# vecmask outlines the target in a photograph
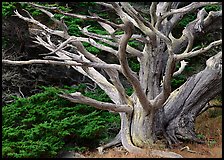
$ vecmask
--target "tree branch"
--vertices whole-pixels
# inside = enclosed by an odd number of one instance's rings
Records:
[[[149,34],[149,32],[145,32],[148,30],[144,29],[144,25],[143,27],[140,27],[138,23],[131,17],[123,11],[121,7],[116,3],[118,2],[111,2],[111,4],[116,12],[124,23],[126,20],[127,19],[133,23],[134,25],[135,26],[141,30],[142,30],[142,32],[146,34],[146,33]]]
[[[172,47],[171,46],[171,40],[161,32],[154,27],[153,27],[151,23],[145,20],[138,12],[134,10],[134,8],[130,6],[131,5],[125,2],[122,2],[122,5],[130,15],[132,15],[134,19],[135,19],[137,23],[141,24],[142,28],[141,26],[140,29],[143,29],[145,34],[149,36],[152,41],[155,41],[155,34],[159,37],[164,40],[167,45],[168,48]],[[147,24],[147,26],[144,25]]]
[[[53,20],[53,21],[61,27],[66,37],[67,35],[68,37],[68,28],[66,24],[64,23],[63,18],[63,16],[60,21],[53,17],[55,16],[50,12],[42,8],[41,6],[33,5],[33,7],[40,10]]]
[[[171,92],[171,81],[175,66],[175,60],[176,62],[174,54],[172,50],[168,50],[169,57],[168,58],[166,68],[165,74],[163,80],[162,88],[162,92],[152,100],[153,106],[154,108],[158,108],[162,107],[162,105],[168,98]]]
[[[106,7],[112,9],[114,9],[112,5],[104,2],[95,2],[95,3]]]
[[[118,105],[106,102],[101,102],[91,98],[83,96],[80,92],[75,92],[77,93],[67,94],[59,95],[59,96],[68,100],[75,103],[80,103],[92,106],[99,109],[112,111],[117,112],[123,112],[130,113],[132,112],[132,108],[130,106],[126,105]]]
[[[137,75],[134,75],[130,68],[129,68],[126,56],[126,48],[128,41],[130,38],[132,34],[134,28],[133,24],[129,21],[127,20],[124,24],[123,30],[124,28],[125,33],[122,37],[120,41],[119,50],[118,49],[119,59],[120,63],[123,71],[123,73],[132,85],[141,104],[146,111],[149,111],[151,106],[151,104],[148,100],[146,96],[141,87],[141,85],[139,81],[136,76]]]
[[[40,27],[46,31],[51,34],[61,36],[59,37],[64,37],[65,35],[64,36],[64,31],[54,30],[51,29],[45,25],[41,24],[40,22],[36,20],[32,17],[30,18],[24,17],[20,14],[19,13],[16,9],[14,12],[16,15],[17,16],[25,21],[32,23]]]
[[[6,64],[21,65],[38,64],[48,64],[57,65],[74,66],[80,66],[91,67],[107,69],[115,69],[121,72],[121,66],[116,64],[106,64],[91,62],[82,62],[80,61],[79,63],[65,59],[66,61],[62,62],[64,59],[58,58],[56,59],[63,60],[61,61],[46,60],[32,59],[34,60],[22,61],[18,61],[4,60],[3,58],[2,63]]]
[[[65,12],[60,10],[56,7],[48,7],[39,5],[29,2],[27,3],[33,6],[36,6],[37,7],[51,10],[57,13],[59,13],[64,15],[73,17],[78,18],[85,20],[93,20],[102,22],[111,25],[109,26],[113,26],[115,28],[120,28],[120,25],[118,25],[112,22],[106,20],[102,18],[98,17],[83,15],[76,14],[70,13]]]
[[[145,20],[130,4],[126,2],[121,2],[122,7],[123,7],[128,14],[133,17],[133,18],[138,25],[140,30],[144,33],[150,37],[153,37],[154,35],[154,33],[144,24]]]
[[[187,25],[183,31],[183,32],[182,36],[178,39],[174,38],[170,32],[169,36],[172,41],[174,53],[179,53],[187,44],[187,40],[188,42],[188,46],[185,50],[185,52],[189,52],[192,47],[193,39],[200,34],[204,33],[210,29],[213,28],[218,28],[217,23],[214,22],[222,18],[222,11],[210,11],[207,17],[205,19],[204,16],[205,14],[203,10],[202,9],[200,14],[199,12],[197,15],[198,18],[193,21]],[[181,17],[181,16],[179,18],[175,16],[177,16],[181,14],[178,14],[174,16],[178,19],[182,18]],[[200,24],[200,27],[195,27],[196,24]],[[203,30],[199,32],[198,29],[198,28],[202,28]],[[172,21],[174,17],[170,20],[173,24],[173,22]],[[202,18],[203,20],[203,21],[199,19]],[[221,28],[221,24],[220,22],[220,26]],[[204,14],[201,14],[202,13]],[[198,23],[199,22],[201,23]]]
[[[72,66],[72,68],[73,68],[82,74],[88,77],[96,83],[100,88],[104,90],[114,103],[121,103],[120,98],[121,98],[121,94],[119,93],[117,89],[121,89],[123,87],[122,86],[118,80],[114,79],[112,83],[118,83],[114,85],[113,85],[101,74],[93,68],[91,67],[76,66]],[[74,41],[71,40],[70,36],[65,36],[63,32],[64,31],[55,31],[51,29],[37,21],[32,18],[30,18],[24,17],[17,12],[16,13],[18,17],[28,22],[35,24],[41,28],[49,34],[53,34],[68,40],[70,37],[70,41],[72,45],[76,47],[77,51],[78,54],[83,55],[84,55],[82,60],[85,62],[89,62],[88,59],[94,62],[99,63],[105,64],[105,62],[100,59],[87,51],[80,41],[82,41],[97,44],[95,41],[87,38],[73,36],[74,40]],[[48,38],[47,36],[48,43],[47,43],[41,39],[43,38],[37,37],[37,39],[36,43],[37,43],[42,45],[53,52],[56,48],[57,49],[50,40],[49,36]],[[58,51],[54,53],[61,59],[67,60],[70,59],[74,59],[74,55],[73,57],[69,52],[62,50]],[[112,80],[113,74],[113,73],[118,71],[115,69],[109,68],[105,69],[104,69],[109,76]],[[89,17],[92,21],[97,19],[95,17],[87,16],[82,16],[82,14],[80,18],[88,19]],[[57,8],[53,7],[42,7],[45,9],[49,9],[57,12],[58,14]],[[107,24],[111,25],[116,28],[117,27],[112,25],[114,24],[108,23]],[[120,88],[117,88],[117,84],[120,84]],[[106,23],[103,19],[101,22]],[[112,52],[115,53],[116,51]],[[79,39],[74,39],[77,38]],[[123,97],[125,96],[124,94]]]
[[[114,47],[117,47],[118,49],[118,43],[113,42],[106,39],[107,38],[103,36],[105,35],[100,35],[93,33],[88,32],[87,28],[90,26],[87,26],[82,29],[81,27],[79,27],[83,34],[95,39],[100,40],[100,41],[108,44]],[[142,53],[138,50],[134,48],[129,45],[127,47],[127,52],[134,56],[141,57],[142,55]],[[140,37],[141,38],[140,36],[136,35],[134,36],[133,37],[133,38],[138,37],[136,38]]]
[[[150,7],[150,12],[151,22],[152,26],[154,26],[157,19],[156,12],[156,10],[157,2],[152,2],[151,6]]]
[[[177,76],[181,74],[185,68],[188,62],[186,62],[183,60],[179,63],[181,63],[181,65],[179,69],[177,69],[179,70],[175,72],[174,71],[173,76]]]
[[[163,16],[162,14],[161,21],[165,19],[165,18],[174,14],[181,13],[181,14],[185,14],[191,12],[191,11],[204,6],[209,5],[217,4],[220,2],[195,2],[191,3],[188,5],[184,7],[176,9],[171,9],[171,10],[170,12],[166,12]]]
[[[222,40],[219,40],[215,41],[209,44],[209,45],[204,48],[202,48],[198,50],[189,52],[176,55],[175,56],[176,60],[184,60],[182,59],[193,57],[201,54],[208,51],[210,49],[215,46],[217,46],[221,44],[222,44]]]

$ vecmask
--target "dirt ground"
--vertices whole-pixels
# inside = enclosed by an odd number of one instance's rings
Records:
[[[210,109],[198,117],[196,121],[196,134],[197,132],[199,137],[203,137],[206,143],[204,144],[199,144],[191,142],[187,142],[183,143],[180,147],[173,149],[167,149],[163,148],[163,150],[170,151],[172,151],[181,155],[185,158],[222,158],[222,116],[220,113],[222,113],[222,109],[220,108],[216,108],[218,109]],[[138,155],[131,154],[126,151],[123,147],[113,147],[115,148],[107,149],[104,154],[98,154],[97,150],[90,152],[83,153],[84,156],[90,158],[154,158],[151,156],[146,154]],[[217,116],[213,115],[217,113],[221,115]],[[181,148],[185,147],[185,149]],[[188,148],[189,150],[186,149]]]

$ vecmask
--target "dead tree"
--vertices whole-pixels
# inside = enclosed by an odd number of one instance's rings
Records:
[[[94,13],[90,13],[90,15],[82,15],[62,11],[55,7],[50,7],[42,6],[32,3],[28,3],[33,7],[40,10],[44,13],[59,26],[61,30],[52,29],[36,20],[27,12],[30,17],[24,17],[17,11],[14,13],[20,18],[28,22],[36,25],[40,29],[36,29],[44,35],[45,39],[37,36],[35,42],[47,48],[51,52],[44,55],[44,59],[37,59],[25,61],[21,61],[1,60],[6,64],[14,64],[19,65],[39,63],[70,66],[79,72],[88,77],[100,87],[109,96],[113,103],[100,102],[84,96],[80,93],[64,94],[59,96],[74,102],[86,104],[103,110],[107,110],[119,113],[121,120],[121,127],[120,131],[112,142],[98,148],[99,151],[117,144],[122,144],[127,151],[134,153],[141,153],[145,147],[152,147],[158,135],[163,135],[169,144],[179,144],[183,138],[199,142],[194,129],[194,123],[197,116],[206,105],[208,101],[221,92],[222,65],[221,63],[222,53],[220,50],[206,61],[206,68],[202,71],[189,78],[184,84],[174,91],[171,90],[171,81],[173,77],[181,74],[187,64],[184,60],[188,58],[201,55],[209,51],[210,49],[222,44],[222,40],[215,40],[205,47],[196,49],[192,49],[195,37],[204,33],[212,28],[214,22],[222,18],[222,10],[206,12],[204,7],[208,5],[216,5],[220,3],[216,2],[194,2],[183,5],[181,2],[152,2],[148,9],[147,13],[151,20],[147,20],[132,6],[126,2],[113,2],[109,3],[99,2],[95,2],[98,4],[113,10],[121,20],[120,24],[115,23],[100,17]],[[85,20],[93,20],[98,22],[108,33],[107,35],[100,35],[88,31],[88,26],[83,28],[79,28],[85,36],[82,37],[70,36],[66,25],[63,20],[54,18],[54,13],[58,13],[68,16],[78,18]],[[86,50],[81,42],[87,42],[93,46],[116,56],[119,61],[119,64],[109,64],[100,59]],[[175,38],[172,33],[175,26],[183,16],[193,11],[197,13],[197,18],[188,24],[183,30],[180,38]],[[140,69],[139,73],[133,72],[130,68],[127,60],[129,56],[136,57],[140,64]],[[132,95],[128,96],[119,78],[122,74],[132,86],[134,91]],[[150,154],[168,157],[181,156],[170,152],[164,152],[156,150],[152,150]],[[128,43],[130,39],[134,39],[145,45],[143,51],[132,47]],[[51,39],[53,35],[65,39],[61,44],[55,44]],[[105,78],[101,73],[96,70],[98,68],[103,69],[109,78]],[[66,51],[66,47],[73,47],[75,51],[74,53]],[[117,30],[121,30],[125,33],[121,35],[114,34]],[[96,40],[110,45],[111,47],[97,43]],[[181,66],[178,70],[174,67],[180,62]],[[140,35],[135,32],[136,27],[141,33]]]

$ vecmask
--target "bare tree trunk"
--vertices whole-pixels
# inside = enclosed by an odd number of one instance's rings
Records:
[[[153,141],[152,132],[152,126],[153,118],[152,120],[153,115],[152,112],[149,114],[143,110],[139,103],[138,102],[134,104],[134,110],[132,116],[131,123],[131,134],[132,140],[134,144],[135,145],[141,147],[148,146],[152,145]]]
[[[184,60],[191,57],[198,56],[206,52],[211,48],[222,44],[222,39],[211,42],[208,46],[199,49],[193,48],[193,43],[196,35],[203,32],[207,26],[211,25],[214,19],[222,17],[222,10],[207,13],[204,8],[198,10],[197,18],[188,24],[182,32],[182,36],[178,38],[173,37],[172,30],[184,15],[204,6],[218,4],[218,2],[194,2],[179,8],[180,2],[153,2],[149,8],[150,18],[150,22],[143,18],[128,2],[111,2],[109,3],[95,2],[114,10],[123,23],[117,24],[109,21],[98,16],[97,14],[91,13],[91,16],[75,14],[64,12],[54,7],[41,6],[37,4],[29,3],[33,7],[40,10],[44,13],[59,26],[63,29],[61,30],[53,30],[45,25],[34,19],[31,15],[24,17],[17,11],[14,12],[18,17],[30,23],[32,23],[40,27],[46,37],[46,41],[38,36],[35,42],[44,46],[52,52],[43,55],[45,60],[14,61],[8,60],[1,60],[6,64],[15,64],[19,65],[26,64],[40,63],[62,65],[70,66],[82,74],[88,77],[100,87],[109,96],[113,103],[101,102],[84,96],[78,92],[60,95],[60,96],[73,102],[87,104],[99,109],[108,110],[119,113],[121,120],[121,130],[112,142],[98,148],[100,151],[113,145],[122,144],[127,151],[134,153],[141,153],[145,151],[138,147],[150,147],[158,135],[162,134],[167,140],[169,144],[180,144],[179,139],[188,139],[200,142],[196,136],[194,128],[194,123],[197,116],[203,109],[208,101],[215,96],[221,91],[222,66],[221,62],[222,52],[220,52],[206,61],[207,67],[202,71],[192,76],[179,88],[172,92],[171,83],[172,77],[182,73],[187,63]],[[53,15],[50,11],[85,20],[96,20],[109,34],[103,35],[92,33],[87,30],[88,26],[80,29],[84,35],[90,38],[82,37],[70,36],[66,25],[63,20],[55,19]],[[97,48],[115,55],[119,59],[119,64],[108,64],[86,50],[82,42],[86,42]],[[139,61],[141,67],[138,75],[130,69],[127,58],[131,55],[136,57]],[[134,91],[133,96],[128,96],[119,78],[120,73],[125,77],[131,85]],[[143,51],[131,47],[128,43],[131,38],[135,38],[145,45]],[[65,41],[58,46],[51,41],[51,35],[62,37]],[[103,69],[109,77],[105,77],[94,68]],[[76,51],[73,53],[63,49],[71,45]],[[166,157],[175,157],[181,156],[171,153],[166,153]],[[115,35],[116,30],[120,30],[124,31],[124,35]],[[159,151],[153,151],[149,154],[158,155],[164,155]],[[96,39],[113,47],[109,47],[105,45],[97,44]],[[138,28],[144,36],[135,33],[134,28]],[[175,72],[175,65],[180,62],[181,67]]]
[[[186,139],[198,142],[203,142],[196,137],[195,128],[194,126],[196,118],[200,112],[205,106],[207,102],[213,98],[222,91],[222,77],[220,68],[216,70],[214,68],[207,66],[204,70],[198,73],[189,78],[180,88],[176,89],[174,93],[172,94],[164,105],[164,108],[159,109],[156,113],[155,118],[154,129],[156,134],[158,135],[162,133],[167,140],[169,144],[177,144],[181,142],[178,139]],[[218,66],[215,63],[214,66]]]

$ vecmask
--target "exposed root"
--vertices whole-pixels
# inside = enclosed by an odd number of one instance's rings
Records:
[[[176,129],[176,131],[173,130],[171,131],[166,132],[166,137],[164,134],[164,136],[168,143],[168,147],[171,148],[179,146],[184,142],[182,142],[178,139],[193,141],[191,142],[204,143],[206,142],[196,137],[196,135],[193,130],[187,130],[183,128],[180,129]]]
[[[194,129],[194,117],[190,115],[189,116],[185,115],[184,116],[180,118],[176,118],[166,129],[164,136],[168,142],[169,147],[172,148],[172,146],[180,146],[178,145],[182,143],[181,142],[180,140],[187,140],[199,143],[204,143],[204,141],[198,138],[197,137],[197,136]]]
[[[164,136],[168,143],[168,147],[170,148],[174,148],[173,147],[178,145],[181,144],[181,143],[176,136],[176,134],[173,128],[172,130],[166,131],[164,134]]]
[[[176,135],[177,137],[182,139],[184,140],[188,140],[193,141],[199,143],[204,143],[204,141],[198,138],[197,137],[197,136],[194,129],[194,124],[193,119],[192,121],[188,121],[187,125],[183,126],[184,127],[179,126],[177,130]]]
[[[182,151],[186,149],[186,151],[190,152],[191,153],[198,153],[196,151],[190,150],[191,149],[187,146],[184,147],[180,149]]]
[[[170,152],[157,150],[153,150],[149,153],[153,156],[158,156],[162,158],[183,158],[181,155],[174,152]]]
[[[103,150],[110,147],[120,144],[121,144],[121,132],[120,134],[121,130],[114,139],[110,142],[104,145],[97,148],[99,153],[99,154],[103,154],[104,153]]]

